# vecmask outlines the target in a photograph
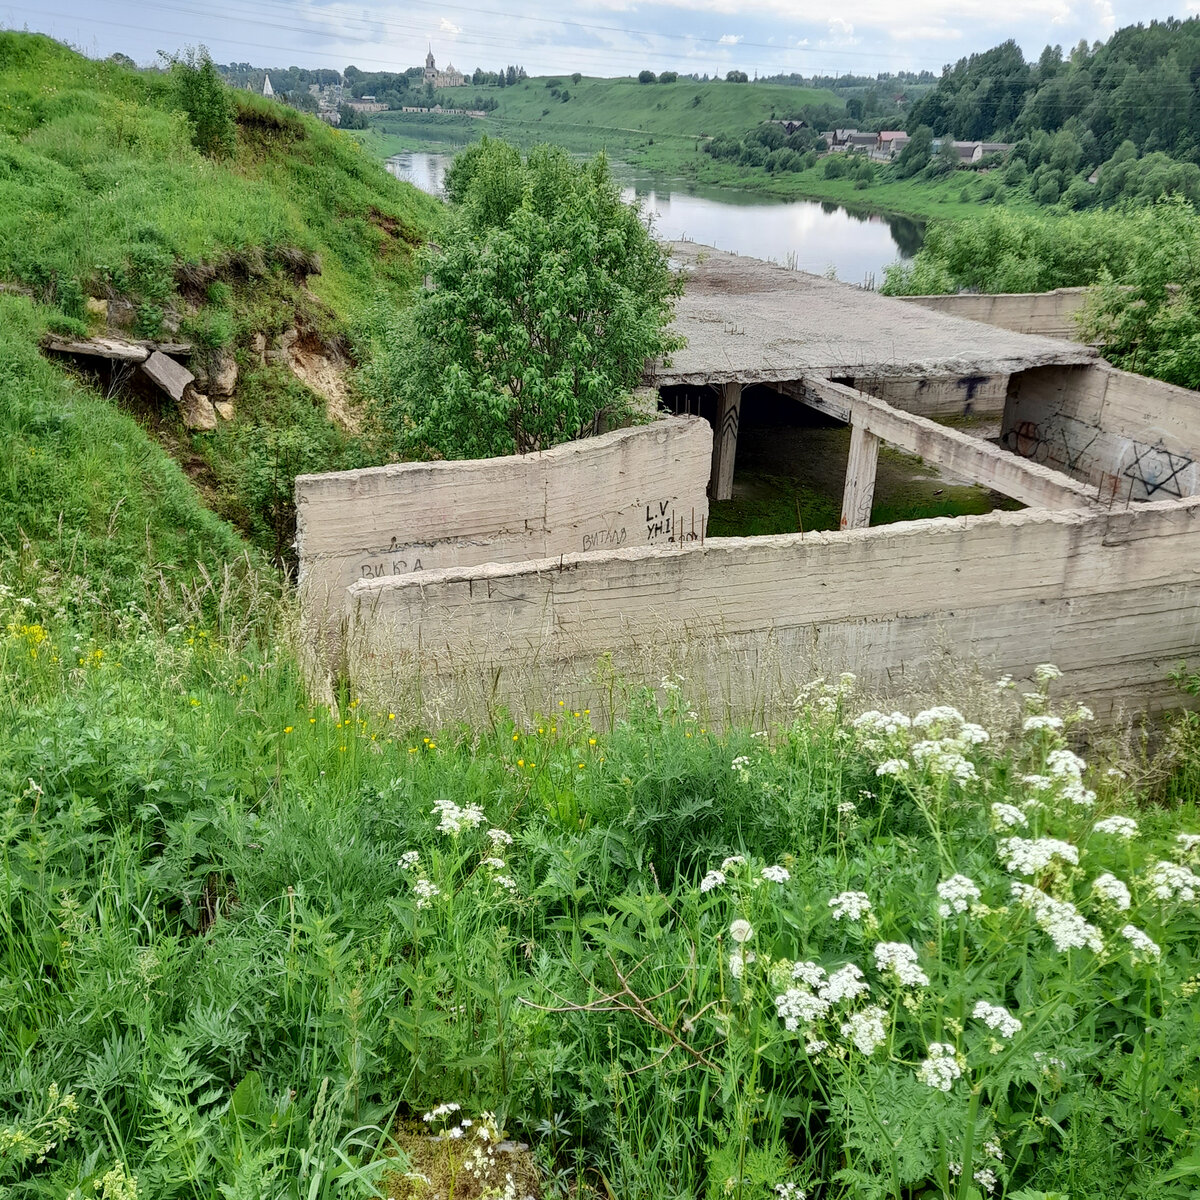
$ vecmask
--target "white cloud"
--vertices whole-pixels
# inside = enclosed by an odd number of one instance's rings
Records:
[[[453,36],[462,32],[462,28],[454,24],[446,18],[443,17],[439,23],[439,31],[446,34]]]
[[[736,45],[743,40],[743,35],[724,34],[719,39],[717,44],[731,46]]]

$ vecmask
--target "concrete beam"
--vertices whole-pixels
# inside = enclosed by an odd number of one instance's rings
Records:
[[[828,404],[840,404],[848,408],[852,424],[895,446],[935,464],[954,475],[1002,493],[1034,508],[1059,509],[1099,509],[1094,490],[1056,471],[1013,455],[993,444],[913,414],[902,412],[879,400],[827,379],[804,377],[804,386]]]
[[[853,424],[852,428],[840,523],[841,529],[861,529],[869,527],[876,479],[880,438],[859,424]]]
[[[742,385],[736,381],[718,386],[717,418],[713,433],[713,450],[710,492],[713,500],[727,500],[732,498],[732,491],[742,394]]]

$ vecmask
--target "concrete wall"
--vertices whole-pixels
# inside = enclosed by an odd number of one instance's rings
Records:
[[[1195,460],[1200,448],[1200,393],[1121,371],[1105,363],[1081,367],[1041,367],[1012,375],[1001,434],[1005,446],[1012,451],[1068,473],[1095,488],[1103,501],[1180,499],[1200,492],[1200,468]]]
[[[968,373],[962,375],[862,376],[839,380],[907,412],[928,417],[998,417],[1004,410],[1010,375],[1003,373]]]
[[[698,417],[672,417],[527,455],[468,461],[407,463],[354,471],[296,477],[299,583],[305,614],[342,612],[346,588],[356,580],[494,562],[510,562],[625,546],[657,545],[701,537],[709,515],[706,494],[712,455],[712,428]]]
[[[1064,288],[1044,293],[1012,294],[963,294],[944,296],[926,296],[900,297],[906,302],[949,315],[980,322],[1010,331],[1079,341],[1075,316],[1081,309],[1087,294],[1087,288]]]
[[[603,711],[607,687],[595,681],[596,661],[605,656],[639,682],[657,683],[663,671],[679,671],[719,717],[765,718],[816,673],[849,669],[878,690],[898,696],[925,688],[942,646],[988,668],[1025,676],[1038,662],[1055,661],[1064,671],[1063,691],[1089,700],[1102,718],[1121,710],[1154,709],[1180,703],[1167,673],[1200,644],[1200,498],[1098,513],[1037,511],[912,522],[866,530],[747,539],[711,539],[701,546],[626,551],[358,582],[352,586],[349,661],[355,689],[379,702],[436,720],[502,700],[520,711],[548,707],[557,698]]]

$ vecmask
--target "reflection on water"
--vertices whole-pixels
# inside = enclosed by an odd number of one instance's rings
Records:
[[[920,247],[924,232],[920,222],[893,214],[855,213],[831,202],[772,200],[744,190],[689,186],[680,182],[623,174],[618,165],[614,170],[626,200],[636,200],[652,221],[657,236],[669,239],[685,238],[745,255],[777,261],[818,275],[834,271],[842,281],[860,284],[870,280],[881,284],[885,266],[899,259],[910,259]],[[451,155],[415,152],[389,158],[388,170],[432,194],[440,194]]]

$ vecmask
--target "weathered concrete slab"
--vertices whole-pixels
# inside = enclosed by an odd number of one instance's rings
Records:
[[[178,403],[183,404],[185,391],[194,381],[194,375],[188,370],[172,358],[160,351],[154,351],[142,364],[142,371],[159,387]]]
[[[299,476],[296,483],[300,602],[308,619],[326,627],[341,620],[348,586],[358,579],[390,577],[450,567],[509,562],[609,548],[676,544],[703,538],[708,516],[707,487],[712,459],[712,431],[703,419],[671,417],[526,455],[467,461],[406,463],[355,471]]]
[[[1012,331],[1074,341],[1080,340],[1077,317],[1082,309],[1088,293],[1088,288],[1062,288],[1042,293],[1011,293],[999,294],[965,293],[949,295],[900,297],[901,301],[957,317],[984,323]]]
[[[74,340],[70,339],[51,338],[45,343],[47,348],[55,352],[95,357],[137,364],[145,363],[152,353],[151,349],[144,345],[116,338],[98,337],[99,338]]]
[[[658,385],[778,382],[810,374],[855,381],[858,387],[879,395],[864,379],[997,378],[1002,382],[1013,372],[1044,365],[1092,362],[1098,356],[1092,348],[995,328],[761,261],[686,242],[674,242],[670,251],[688,274],[684,294],[677,303],[674,327],[689,343],[673,355],[670,367],[659,364],[649,373]],[[892,403],[903,404],[891,394],[883,396]]]
[[[665,670],[684,674],[690,695],[712,706],[716,716],[766,719],[817,673],[854,670],[870,688],[892,695],[922,691],[944,647],[985,668],[1026,677],[1038,662],[1053,661],[1064,670],[1063,691],[1090,701],[1101,717],[1178,705],[1183,699],[1168,677],[1173,667],[1200,647],[1200,497],[1103,513],[1031,511],[909,522],[865,530],[745,539],[720,539],[663,550],[634,549],[509,565],[447,570],[353,584],[349,663],[355,690],[396,710],[430,719],[453,717],[499,702],[543,709],[554,697],[601,711],[605,688],[594,681],[595,662],[605,654],[636,683],[656,683]]]

